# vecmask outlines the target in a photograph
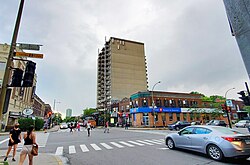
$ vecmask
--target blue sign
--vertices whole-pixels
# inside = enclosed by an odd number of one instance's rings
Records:
[[[161,112],[176,113],[181,113],[181,108],[168,108],[164,107],[156,108],[152,109],[154,108],[144,107],[137,107],[139,108],[134,108],[130,109],[130,113],[149,113],[154,111],[155,112]]]

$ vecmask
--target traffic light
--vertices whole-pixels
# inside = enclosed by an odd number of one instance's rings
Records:
[[[250,106],[250,101],[249,96],[246,96],[245,91],[239,91],[241,92],[236,93],[242,96],[238,98],[242,99],[240,100],[244,100],[243,101],[246,106]]]
[[[12,80],[10,85],[8,86],[13,87],[21,87],[22,78],[23,74],[23,70],[18,68],[14,68],[12,76]]]
[[[33,61],[29,61],[26,63],[26,67],[23,79],[23,82],[22,87],[32,87],[33,83],[34,76],[36,67],[36,63],[32,62]]]

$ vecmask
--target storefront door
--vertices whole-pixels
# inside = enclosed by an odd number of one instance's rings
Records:
[[[143,124],[146,126],[150,125],[149,124],[149,117],[147,116],[143,116]]]

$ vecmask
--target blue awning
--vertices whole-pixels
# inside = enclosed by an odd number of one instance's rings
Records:
[[[130,109],[130,113],[149,113],[153,111],[154,109],[154,112],[161,112],[176,113],[181,113],[181,108],[172,108],[160,107],[156,108],[152,109],[154,108],[144,107],[137,107],[139,108],[134,108]]]

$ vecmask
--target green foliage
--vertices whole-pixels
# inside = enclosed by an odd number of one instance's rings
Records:
[[[62,121],[67,123],[70,122],[74,122],[78,121],[78,118],[76,117],[67,117]]]
[[[213,101],[210,97],[204,96],[202,98],[203,103],[204,102],[213,102]]]
[[[243,109],[247,112],[248,112],[249,115],[250,113],[250,106],[244,106]]]
[[[196,91],[192,91],[192,92],[189,93],[192,94],[199,94],[203,96],[205,96],[205,95],[201,93]]]
[[[44,124],[44,120],[42,119],[36,118],[35,121],[35,130],[41,130],[43,128]]]
[[[35,125],[35,123],[33,119],[29,118],[21,118],[23,119],[19,119],[18,122],[20,124],[19,127],[22,131],[26,131],[29,127],[31,125]]]
[[[83,110],[84,117],[85,116],[89,116],[93,113],[97,111],[96,109],[92,108],[87,108]]]

